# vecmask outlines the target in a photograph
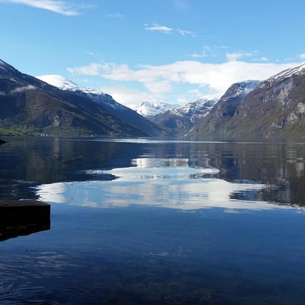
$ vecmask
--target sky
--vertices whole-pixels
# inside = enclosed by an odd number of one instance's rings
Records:
[[[81,86],[102,91],[111,95],[119,102],[128,106],[140,105],[144,101],[158,101],[173,104],[184,104],[206,96],[222,95],[233,83],[249,79],[263,80],[283,70],[301,63],[305,61],[305,41],[302,36],[305,29],[305,0],[275,0],[101,0],[0,0],[0,58],[20,71],[34,76],[49,75],[61,75]]]

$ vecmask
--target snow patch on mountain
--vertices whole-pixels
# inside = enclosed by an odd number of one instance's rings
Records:
[[[45,75],[41,76],[37,76],[37,78],[45,82],[62,90],[66,90],[73,91],[80,90],[81,87],[80,87],[76,84],[60,75]]]
[[[113,109],[117,109],[121,108],[125,109],[126,107],[117,102],[109,95],[103,92],[88,88],[80,86],[73,82],[67,79],[60,75],[44,75],[42,76],[37,76],[37,78],[45,82],[62,90],[70,91],[88,96],[89,97],[94,101],[99,104],[105,106],[112,107]]]
[[[248,81],[244,81],[232,84],[221,98],[222,101],[232,101],[233,98],[235,103],[237,99],[238,100],[242,101],[246,95],[252,91],[258,86],[259,86],[261,82],[257,80],[246,80]]]
[[[204,98],[206,97],[199,99],[177,108],[175,110],[182,115],[190,117],[194,115],[198,115],[203,116],[207,115],[208,113],[217,102],[220,99],[216,98]]]
[[[89,94],[97,94],[102,95],[105,93],[92,89],[91,89],[84,87],[78,85],[72,81],[67,79],[64,77],[60,75],[43,75],[41,76],[36,76],[36,78],[40,79],[40,80],[45,82],[62,90],[73,91],[73,92],[78,91],[80,91]]]
[[[176,105],[174,105],[158,102],[160,101],[149,102],[151,101],[143,101],[141,105],[133,108],[137,113],[147,118],[155,116],[158,114],[163,113],[176,107]]]
[[[305,74],[305,62],[301,64],[289,69],[287,69],[269,78],[267,81],[272,82],[276,81],[280,81],[281,79],[285,79],[294,75],[300,75]]]

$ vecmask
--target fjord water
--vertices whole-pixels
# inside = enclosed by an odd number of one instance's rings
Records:
[[[304,285],[305,281],[305,181],[304,177],[305,143],[255,143],[164,141],[141,139],[59,139],[37,138],[10,138],[0,148],[0,183],[1,199],[38,199],[51,204],[51,228],[31,235],[9,239],[0,243],[0,304],[74,304],[301,304],[305,303]]]

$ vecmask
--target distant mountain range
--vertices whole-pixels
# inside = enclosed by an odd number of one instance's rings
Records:
[[[57,81],[63,81],[60,89],[32,76],[20,72],[13,67],[3,61],[0,61],[0,129],[1,133],[66,135],[92,135],[115,136],[144,136],[159,135],[161,131],[160,128],[130,109],[118,104],[108,95],[84,90],[71,82],[57,78]]]
[[[262,82],[254,80],[236,83],[231,86],[220,99],[212,98],[203,98],[179,107],[157,102],[144,102],[135,111],[118,103],[109,94],[81,87],[76,84],[57,75],[51,75],[41,76],[37,78],[20,72],[0,59],[0,134],[41,134],[62,136],[67,135],[82,135],[117,136],[121,137],[132,136],[158,136],[163,135],[195,137],[200,139],[215,138],[227,139],[280,138],[305,138],[305,64],[284,71]]]
[[[78,95],[88,98],[103,107],[107,112],[123,122],[143,132],[147,135],[152,136],[156,136],[162,134],[162,129],[135,111],[117,102],[108,94],[91,89],[79,86],[73,82],[59,75],[45,75],[36,77],[41,80],[62,90],[73,92]]]
[[[159,113],[154,116],[149,117],[151,121],[161,126],[169,132],[179,135],[183,135],[189,132],[190,128],[191,129],[203,120],[205,116],[209,113],[216,103],[217,103],[218,99],[214,98],[203,98],[182,106]]]

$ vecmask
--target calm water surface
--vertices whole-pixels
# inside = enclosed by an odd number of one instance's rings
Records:
[[[184,142],[129,139],[125,140],[91,139],[8,138],[8,142],[0,147],[0,199],[38,199],[51,204],[51,228],[37,233],[5,240],[0,243],[0,304],[88,305],[103,304],[212,304],[216,305],[255,304],[305,304],[305,180],[304,175],[305,143],[237,143],[215,142]]]

